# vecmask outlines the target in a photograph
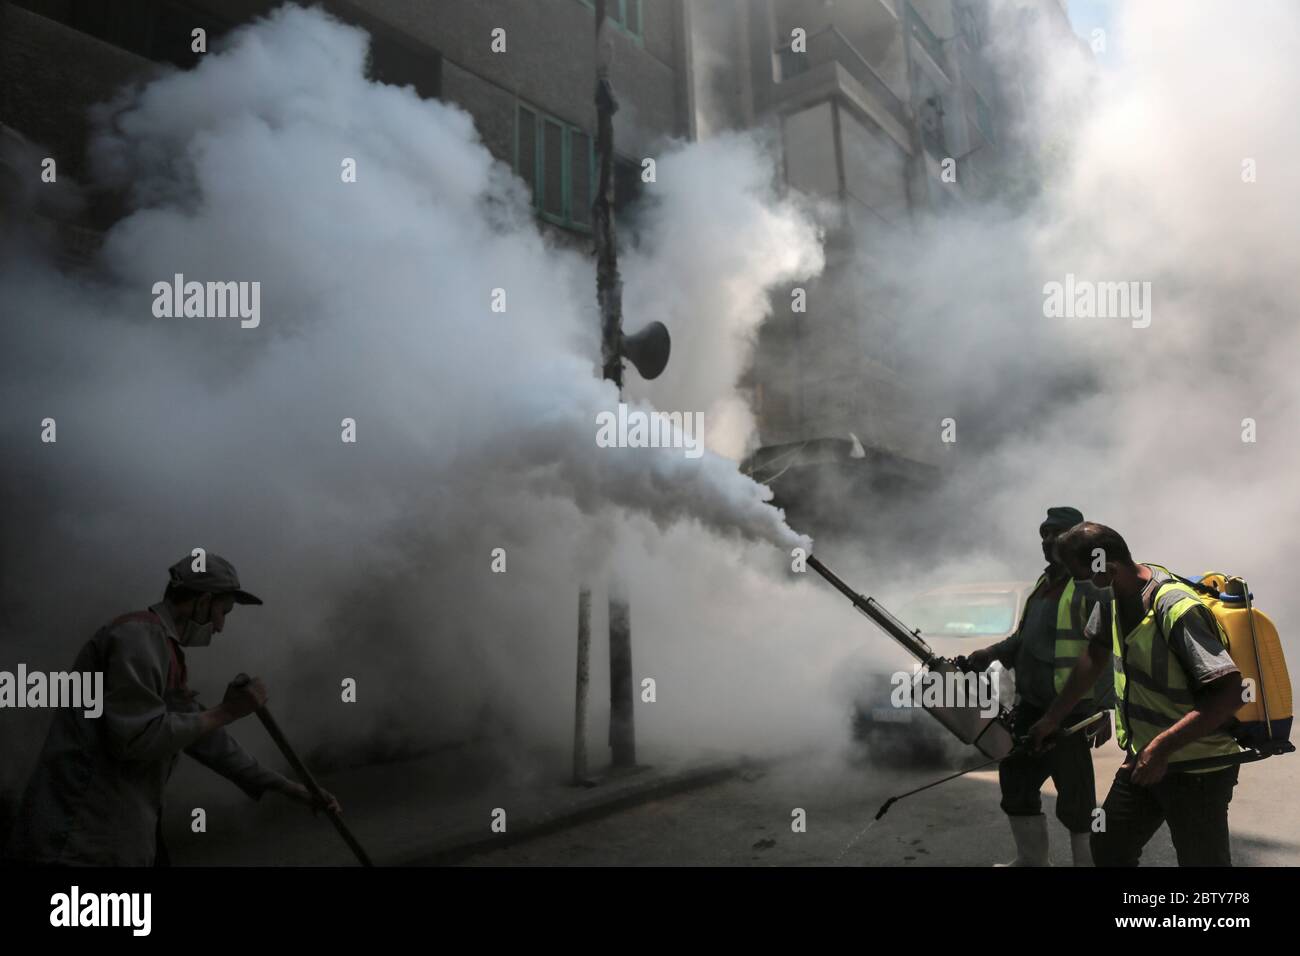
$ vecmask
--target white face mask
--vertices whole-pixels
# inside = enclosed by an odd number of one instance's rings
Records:
[[[199,624],[192,618],[187,622],[183,631],[179,638],[179,643],[186,647],[204,647],[210,644],[214,631],[211,607],[209,604],[207,623]]]
[[[1115,599],[1114,591],[1112,586],[1098,587],[1089,578],[1075,581],[1076,589],[1080,591],[1084,597],[1095,602],[1110,605]]]
[[[204,647],[210,644],[214,630],[213,625],[210,621],[206,624],[200,625],[191,620],[187,623],[179,641],[184,647]]]

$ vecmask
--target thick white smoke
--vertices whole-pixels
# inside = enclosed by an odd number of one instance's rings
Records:
[[[819,583],[789,584],[782,521],[724,457],[595,448],[593,415],[617,399],[594,375],[597,327],[590,262],[551,246],[533,227],[522,187],[488,157],[463,112],[363,80],[364,36],[315,14],[290,9],[247,32],[192,73],[163,78],[117,109],[97,154],[106,181],[131,184],[138,210],[111,231],[99,273],[74,280],[11,254],[0,280],[6,310],[0,404],[7,447],[2,595],[6,644],[34,665],[57,668],[106,616],[157,599],[163,567],[198,544],[229,556],[267,607],[240,611],[196,669],[209,692],[240,668],[262,671],[294,724],[343,752],[512,733],[527,746],[565,741],[571,716],[577,584],[596,587],[594,634],[601,635],[603,571],[616,567],[631,592],[636,677],[655,677],[660,701],[637,710],[642,743],[744,746],[844,734],[827,682],[848,644],[882,641]],[[1012,209],[975,208],[893,233],[854,280],[899,308],[887,332],[929,418],[944,477],[941,492],[907,513],[861,495],[826,504],[880,525],[880,537],[838,541],[822,557],[886,601],[951,580],[1031,579],[1040,561],[1035,529],[1045,506],[1068,503],[1124,532],[1137,555],[1191,574],[1215,566],[1245,574],[1293,648],[1300,607],[1288,580],[1297,455],[1296,229],[1300,10],[1265,0],[1248,4],[1125,4],[1125,62],[1089,87],[1074,58],[1046,63],[1033,119],[1054,131],[1040,196]],[[770,288],[822,267],[814,230],[796,208],[773,197],[760,147],[731,137],[662,156],[637,248],[622,257],[629,328],[659,317],[671,327],[676,350],[663,381],[628,388],[665,409],[705,412],[713,449],[737,456],[753,439],[731,389]],[[263,324],[151,318],[149,287],[179,272],[196,279],[261,280]],[[1152,282],[1151,326],[1115,319],[1047,319],[1042,286],[1070,274],[1092,281]],[[338,703],[338,680],[358,678],[359,704]],[[59,421],[56,446],[36,441],[43,417]],[[939,446],[941,417],[957,419],[957,444]],[[508,573],[489,572],[491,548],[507,549]],[[343,417],[357,419],[357,445],[338,441]],[[358,160],[358,182],[340,183],[342,158]],[[490,311],[493,288],[507,290],[507,312]],[[1258,441],[1241,441],[1244,418],[1257,422]]]
[[[1043,176],[1033,200],[1012,207],[975,205],[949,212],[873,246],[877,278],[896,293],[890,333],[932,425],[924,438],[943,470],[943,488],[922,567],[933,581],[973,577],[972,556],[996,556],[1004,577],[1027,578],[1040,561],[1035,530],[1046,505],[1071,504],[1125,534],[1138,559],[1163,562],[1188,575],[1218,568],[1246,575],[1294,649],[1300,606],[1287,582],[1298,503],[1293,487],[1300,461],[1293,435],[1300,408],[1294,358],[1300,351],[1295,311],[1300,285],[1294,257],[1300,238],[1294,211],[1300,206],[1299,131],[1291,106],[1300,91],[1294,51],[1300,48],[1300,8],[1266,0],[1247,4],[1117,4],[1113,34],[1124,46],[1105,69],[1088,69],[1078,53],[1040,35],[998,49],[1011,76],[1028,66],[1028,159],[1010,147],[1005,168],[1036,168]],[[1044,286],[1071,275],[1084,282],[1151,283],[1150,317],[1057,318],[1044,315]],[[944,417],[956,419],[956,443],[941,442]],[[1011,181],[1010,191],[1023,198],[1027,183]]]
[[[211,651],[195,653],[196,684],[212,696],[237,669],[261,672],[305,739],[344,754],[394,751],[481,734],[563,746],[572,720],[577,586],[595,587],[599,636],[606,573],[615,564],[631,592],[638,667],[651,664],[677,719],[704,728],[717,711],[740,715],[693,739],[694,745],[734,742],[733,723],[759,741],[772,709],[712,665],[721,656],[772,682],[785,666],[787,634],[753,639],[747,623],[693,613],[706,600],[757,602],[787,585],[779,572],[799,538],[733,460],[672,449],[597,448],[596,413],[617,407],[614,388],[596,378],[598,332],[592,260],[551,244],[534,226],[523,185],[488,154],[464,111],[365,79],[366,34],[291,6],[238,33],[191,72],[164,75],[105,109],[93,156],[103,184],[128,189],[134,211],[110,230],[95,274],[72,279],[10,250],[0,284],[13,320],[4,324],[3,430],[10,449],[5,552],[6,646],[35,666],[65,667],[77,645],[110,615],[157,600],[168,564],[195,546],[228,556],[266,607],[239,610]],[[794,207],[771,198],[771,172],[757,143],[741,138],[666,154],[636,255],[625,258],[629,319],[663,317],[677,342],[661,407],[718,415],[741,368],[730,349],[763,319],[765,287],[821,266],[816,232]],[[261,282],[261,325],[244,330],[235,319],[154,318],[152,286],[180,272],[188,280]],[[706,219],[705,200],[744,222],[743,247]],[[342,678],[358,680],[358,704],[340,703]],[[57,444],[39,443],[39,422],[57,421]],[[345,417],[356,420],[356,444],[340,441]],[[506,573],[491,573],[493,548],[505,549]],[[342,182],[343,160],[356,160],[356,183]],[[494,289],[505,290],[505,312],[492,311]],[[715,595],[697,595],[707,566]]]
[[[735,461],[745,456],[755,438],[755,424],[747,401],[736,393],[736,383],[748,366],[757,329],[768,310],[767,289],[818,274],[824,265],[820,237],[794,197],[779,197],[775,191],[773,163],[749,135],[726,133],[670,154],[658,163],[658,179],[664,185],[639,216],[641,227],[656,237],[654,244],[629,260],[626,292],[631,314],[662,317],[677,332],[675,356],[662,377],[644,389],[661,406],[703,410],[709,446]]]

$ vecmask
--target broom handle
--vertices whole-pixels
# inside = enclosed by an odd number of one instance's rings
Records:
[[[311,795],[323,808],[330,821],[364,867],[372,867],[373,863],[364,849],[341,818],[340,814],[331,807],[323,791],[310,771],[296,753],[281,730],[268,708],[262,707],[255,712],[273,740]],[[240,673],[232,683],[237,686],[243,686],[251,682],[250,676]]]

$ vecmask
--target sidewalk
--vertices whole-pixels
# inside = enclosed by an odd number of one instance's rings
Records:
[[[392,853],[387,862],[402,865],[451,864],[482,851],[514,844],[662,797],[719,783],[743,772],[750,764],[742,760],[720,760],[662,769],[650,766],[612,776],[592,787],[555,786],[512,795],[510,800],[495,804],[507,812],[506,832],[493,833],[490,826],[493,807],[484,799],[466,801],[455,807],[454,822],[420,834],[419,845]]]
[[[450,864],[485,850],[510,845],[654,799],[727,780],[755,764],[733,756],[702,757],[693,761],[657,764],[649,754],[643,767],[609,776],[590,787],[576,787],[553,775],[524,772],[502,783],[465,787],[463,780],[482,767],[457,766],[456,761],[443,755],[408,761],[358,768],[321,778],[320,784],[338,797],[344,808],[344,819],[378,866]],[[189,768],[168,808],[165,820],[168,848],[175,865],[224,866],[356,866],[356,860],[325,817],[318,817],[273,794],[254,804],[216,779],[202,768]],[[193,807],[202,805],[207,813],[207,832],[195,834],[189,829]],[[505,810],[505,832],[493,832],[494,810]]]

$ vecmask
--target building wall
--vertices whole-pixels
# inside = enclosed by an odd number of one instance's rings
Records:
[[[688,106],[688,116],[694,127],[692,138],[703,138],[719,131],[750,128],[755,122],[750,33],[751,4],[748,0],[685,0],[687,48],[684,60],[690,76],[691,102]]]
[[[374,74],[387,82],[414,83],[423,96],[439,96],[470,111],[485,145],[499,160],[515,165],[518,102],[572,127],[575,147],[594,133],[595,45],[594,3],[575,0],[321,0],[327,10],[372,32]],[[59,153],[75,176],[84,172],[88,105],[107,98],[123,83],[152,69],[151,59],[187,66],[196,58],[187,48],[192,24],[208,28],[210,49],[224,31],[278,5],[270,0],[98,0],[93,7],[78,0],[19,0],[0,5],[6,26],[0,33],[0,120]],[[640,0],[640,30],[611,27],[613,85],[621,108],[615,116],[615,151],[631,163],[652,154],[670,139],[688,136],[691,126],[683,0]],[[492,30],[506,31],[506,53],[492,52]],[[586,206],[590,200],[573,189],[571,206]],[[572,175],[582,179],[589,171],[590,164],[573,166]]]
[[[878,217],[882,223],[898,226],[905,225],[909,212],[906,178],[908,158],[895,142],[842,106],[838,107],[841,149],[843,156],[845,198],[859,203]]]
[[[150,61],[74,30],[14,4],[0,3],[0,122],[12,128],[57,159],[60,170],[79,180],[85,176],[87,136],[86,110],[106,98],[111,91],[153,70]]]
[[[839,158],[835,145],[834,122],[835,104],[828,99],[815,105],[781,117],[782,141],[786,184],[792,188],[811,195],[830,197],[838,196],[840,188]]]
[[[830,235],[827,266],[822,276],[805,283],[809,311],[789,315],[787,290],[774,294],[775,313],[761,329],[752,377],[761,444],[771,446],[830,440],[847,449],[853,437],[875,453],[910,459],[917,457],[915,403],[902,380],[887,364],[892,355],[881,333],[892,324],[888,303],[871,298],[869,277],[856,276],[866,260],[854,241],[861,231],[885,237],[908,224],[913,208],[909,178],[917,167],[913,130],[896,122],[890,134],[868,112],[887,122],[896,112],[910,125],[902,22],[893,6],[873,0],[849,8],[808,0],[750,0],[752,27],[753,86],[759,99],[757,112],[780,127],[786,185],[842,205],[841,228]],[[785,52],[793,28],[804,28],[810,40],[806,65]]]
[[[353,0],[352,5],[440,52],[443,58],[443,96],[474,114],[489,148],[503,161],[513,158],[514,114],[501,115],[507,100],[517,97],[562,120],[591,132],[594,128],[594,13],[583,0],[439,0]],[[616,141],[620,153],[645,156],[666,137],[685,136],[688,126],[679,104],[683,68],[680,0],[642,0],[642,36],[634,37],[617,27],[609,31],[614,45],[612,77],[621,108],[616,117]],[[507,54],[491,52],[491,31],[497,27],[506,30]]]
[[[888,248],[914,217],[946,214],[987,198],[1011,201],[1035,187],[1035,161],[1047,131],[1028,116],[1020,90],[1038,85],[1035,69],[1044,56],[1058,56],[1079,44],[1057,0],[1008,0],[993,7],[980,0],[856,0],[853,4],[803,0],[749,0],[752,78],[758,114],[781,127],[786,184],[841,204],[843,227],[830,231],[826,272],[807,286],[808,313],[789,315],[787,289],[773,295],[774,313],[760,331],[752,382],[761,443],[769,449],[797,443],[847,448],[849,432],[867,449],[872,467],[886,458],[925,463],[929,455],[917,438],[929,424],[920,397],[901,373],[891,341],[899,320],[868,249]],[[813,54],[813,37],[834,30],[833,41],[803,63],[782,51],[770,62],[772,50],[786,51],[793,27],[807,29]],[[874,109],[888,100],[872,77],[884,81],[902,102],[906,130],[885,129],[897,111]],[[941,182],[942,162],[956,161],[957,183]],[[847,68],[826,70],[826,58]]]

